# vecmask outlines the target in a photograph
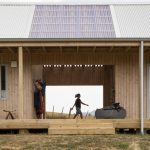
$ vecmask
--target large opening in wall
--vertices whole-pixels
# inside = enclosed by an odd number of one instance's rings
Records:
[[[89,103],[89,107],[83,106],[82,108],[84,113],[93,113],[94,109],[101,108],[103,107],[113,105],[111,104],[115,102],[115,91],[114,66],[112,65],[94,64],[86,64],[88,65],[82,64],[63,64],[65,65],[59,64],[51,64],[49,65],[42,65],[44,66],[39,65],[33,66],[33,80],[36,81],[37,79],[41,79],[46,82],[46,92],[44,107],[45,112],[43,115],[44,119],[46,116],[46,111],[52,113],[50,114],[51,118],[53,118],[54,112],[64,113],[68,113],[68,109],[73,106],[73,104],[75,100],[75,94],[80,93],[81,95],[81,100],[85,103]],[[75,107],[74,110],[72,113],[76,112],[75,111]],[[89,92],[89,91],[93,91],[94,90],[94,92]],[[36,108],[35,111],[37,112]],[[63,95],[60,94],[62,93]],[[61,96],[59,97],[56,96]]]
[[[74,64],[76,65],[68,64],[61,65],[59,64],[53,64],[48,65],[44,65],[43,68],[43,78],[46,82],[47,87],[46,88],[46,103],[45,107],[47,112],[51,112],[50,115],[53,119],[54,115],[54,112],[64,113],[68,113],[68,111],[73,105],[75,98],[74,99],[75,94],[80,93],[81,95],[81,100],[86,103],[89,103],[89,107],[87,107],[83,106],[83,110],[84,114],[86,113],[90,115],[90,113],[94,114],[94,112],[97,108],[101,108],[104,106],[108,106],[115,102],[115,89],[114,70],[114,66],[112,65],[94,64],[96,65],[90,64],[85,65],[81,64]],[[72,113],[75,113],[75,108],[74,110]],[[94,91],[95,92],[90,92],[90,91]],[[59,96],[61,97],[56,97]]]
[[[70,109],[73,105],[75,103],[76,97],[75,99],[75,94],[79,93],[81,94],[81,98],[80,98],[82,101],[83,102],[89,105],[89,106],[82,105],[81,108],[83,115],[83,117],[90,118],[91,118],[95,116],[95,110],[98,108],[102,108],[103,106],[103,86],[99,85],[98,87],[97,85],[91,86],[77,85],[69,86],[65,85],[67,86],[46,86],[46,118],[50,119],[51,118],[68,118]],[[75,107],[71,112],[71,114],[72,114],[70,118],[72,118],[74,115],[76,111]]]

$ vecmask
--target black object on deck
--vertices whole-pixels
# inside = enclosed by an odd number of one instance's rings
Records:
[[[95,114],[96,119],[122,119],[126,117],[126,111],[122,106],[121,108],[120,103],[115,103],[111,106],[108,106],[101,109],[96,109]]]

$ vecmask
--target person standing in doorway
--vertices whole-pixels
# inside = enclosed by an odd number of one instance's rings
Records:
[[[77,116],[78,115],[80,114],[81,119],[83,119],[83,117],[81,109],[81,104],[88,106],[89,106],[89,105],[82,102],[80,98],[82,96],[80,94],[76,94],[75,97],[76,99],[74,104],[72,108],[71,109],[72,111],[75,105],[76,109],[76,113],[74,117],[73,118],[74,120]]]

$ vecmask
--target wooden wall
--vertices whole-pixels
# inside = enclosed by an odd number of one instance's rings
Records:
[[[15,54],[11,54],[11,53],[9,54],[0,54],[0,64],[6,64],[7,66],[7,73],[8,73],[6,77],[7,83],[6,81],[7,85],[6,87],[8,91],[7,92],[7,98],[5,100],[1,100],[0,98],[0,118],[4,118],[6,117],[6,113],[2,111],[5,109],[6,110],[16,110],[15,114],[17,118],[18,116],[18,109],[17,105],[18,101],[18,81],[17,83],[18,79],[18,68],[12,68],[10,67],[11,61],[11,60],[15,60],[17,59],[17,55]]]
[[[33,54],[32,56],[32,60],[33,64],[41,64],[38,62],[42,62],[42,64],[97,64],[110,65],[114,65],[115,67],[115,96],[116,102],[120,102],[120,103],[127,111],[127,118],[139,118],[139,74],[138,49],[137,47],[137,52],[119,52],[113,53],[114,52],[92,53],[87,52],[77,53],[68,53],[70,52],[62,53],[53,53],[41,56],[37,61],[38,54]],[[146,106],[146,94],[145,97],[145,104]],[[146,107],[145,110],[145,118],[146,116]],[[121,47],[120,50],[121,51]]]
[[[140,113],[139,106],[139,64],[138,47],[136,52],[132,52],[132,48],[131,50],[126,52],[124,51],[122,52],[120,47],[120,51],[114,52],[113,51],[109,52],[87,52],[85,51],[77,53],[75,52],[65,52],[59,53],[61,52],[33,53],[29,53],[25,52],[24,55],[24,118],[34,118],[35,114],[34,115],[33,100],[33,79],[34,79],[32,71],[32,65],[56,64],[97,64],[110,65],[114,65],[115,69],[115,96],[116,102],[120,102],[120,103],[127,111],[127,118],[132,118],[136,119],[139,118],[139,111]],[[17,105],[18,97],[18,82],[17,84],[18,76],[18,68],[10,68],[10,60],[17,60],[17,54],[13,54],[0,54],[0,64],[8,64],[8,74],[7,78],[8,86],[8,96],[6,100],[0,100],[0,118],[4,118],[6,114],[1,110],[5,109],[14,110],[14,109],[18,110]],[[146,119],[147,105],[147,77],[146,79],[147,71],[146,67],[150,62],[150,55],[147,53],[145,57],[144,83],[144,116]]]

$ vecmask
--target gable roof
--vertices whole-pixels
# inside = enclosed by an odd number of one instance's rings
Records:
[[[119,29],[121,37],[128,38],[128,37],[133,38],[135,37],[140,38],[150,38],[150,5],[127,5],[123,6],[117,5],[119,6],[114,6],[115,13],[117,20],[117,22]]]
[[[142,5],[141,4],[135,5],[98,5],[94,4],[90,5],[58,5],[50,4],[52,5],[20,4],[0,4],[0,38],[150,38],[150,4]]]
[[[0,38],[27,38],[29,36],[29,32],[30,30],[31,24],[33,17],[35,6],[29,5],[30,6],[19,5],[21,6],[15,5],[1,5],[0,8]]]

